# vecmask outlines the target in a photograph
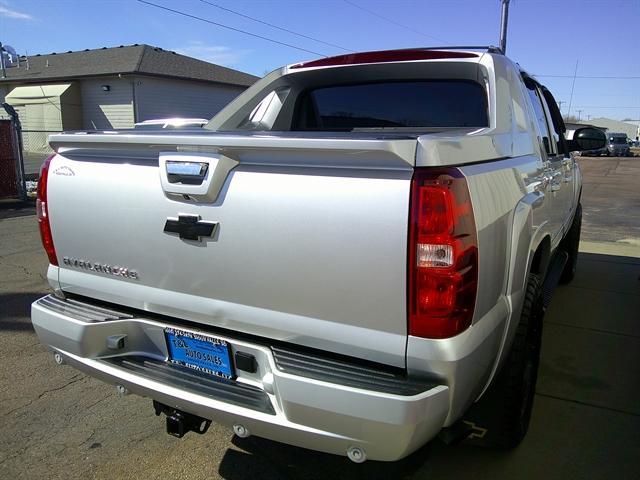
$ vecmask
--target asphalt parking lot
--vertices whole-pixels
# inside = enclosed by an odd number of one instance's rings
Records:
[[[150,400],[133,396],[117,397],[115,388],[80,374],[68,366],[56,366],[50,353],[38,341],[29,322],[29,304],[48,290],[45,279],[46,257],[41,248],[33,208],[0,203],[0,449],[0,478],[21,479],[59,478],[72,479],[160,478],[179,479],[384,478],[445,479],[473,476],[500,479],[575,479],[640,479],[640,158],[582,158],[584,221],[580,263],[576,280],[569,286],[559,287],[546,317],[540,375],[530,432],[520,448],[507,452],[482,449],[467,445],[447,447],[435,441],[406,459],[393,464],[370,462],[358,466],[343,458],[317,453],[256,438],[236,439],[228,429],[214,425],[205,436],[190,434],[180,441],[164,433],[164,420],[154,416]]]
[[[640,246],[640,157],[577,157],[583,176],[583,240],[599,242],[610,242]],[[640,156],[640,151],[635,153]]]

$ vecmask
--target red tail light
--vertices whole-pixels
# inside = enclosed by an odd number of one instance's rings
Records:
[[[49,167],[51,161],[55,154],[48,157],[44,162],[40,171],[40,177],[38,183],[38,187],[36,207],[41,238],[43,246],[48,256],[49,260],[52,265],[58,266],[58,262],[50,227],[48,211],[47,190],[47,186]]]
[[[470,326],[473,317],[477,286],[478,258],[477,239],[472,205],[466,180],[458,169],[423,169],[417,168],[412,181],[409,227],[408,282],[408,315],[410,335],[429,338],[446,338],[455,336]]]

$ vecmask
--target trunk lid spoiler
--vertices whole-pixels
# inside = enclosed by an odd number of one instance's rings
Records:
[[[408,170],[415,165],[417,138],[408,136],[401,136],[376,138],[369,135],[343,137],[339,136],[293,135],[278,136],[268,135],[238,135],[213,132],[188,132],[177,134],[143,134],[114,131],[95,133],[83,132],[55,134],[49,136],[49,143],[56,152],[67,155],[92,153],[91,156],[102,155],[102,151],[125,151],[138,157],[157,158],[158,152],[214,153],[223,155],[239,163],[342,168],[354,168],[396,170]]]

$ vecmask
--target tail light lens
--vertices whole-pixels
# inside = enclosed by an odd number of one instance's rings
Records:
[[[58,262],[50,227],[48,211],[47,190],[47,186],[49,167],[51,161],[55,154],[48,157],[44,162],[41,168],[39,177],[36,207],[41,238],[43,246],[48,256],[49,262],[53,265],[58,266]]]
[[[414,336],[430,338],[446,338],[454,336],[468,328],[473,318],[477,286],[478,262],[477,237],[471,201],[466,180],[458,169],[423,169],[417,168],[412,181],[409,227],[408,282],[409,289],[408,302],[409,333]]]

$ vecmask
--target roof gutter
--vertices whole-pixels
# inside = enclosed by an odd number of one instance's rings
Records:
[[[82,80],[95,78],[116,77],[119,75],[132,75],[156,78],[170,79],[197,82],[207,84],[213,84],[247,88],[253,84],[234,83],[185,77],[167,75],[136,72],[132,72],[118,72],[99,74],[69,76],[49,77],[14,77],[0,78],[0,84],[5,83],[32,83],[55,82],[63,81]],[[260,79],[258,77],[256,81]]]

